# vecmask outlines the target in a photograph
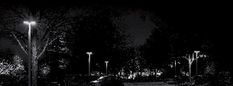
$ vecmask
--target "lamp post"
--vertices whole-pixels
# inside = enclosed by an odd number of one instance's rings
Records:
[[[28,31],[28,86],[31,86],[33,84],[31,83],[32,81],[31,79],[32,77],[31,71],[32,73],[31,68],[31,63],[32,65],[31,60],[31,26],[35,25],[37,23],[34,21],[24,21],[23,23],[29,26],[27,27],[29,28]]]
[[[176,59],[174,64],[175,66],[175,79],[177,77],[176,70],[176,66],[177,64]]]
[[[87,53],[89,57],[88,58],[88,75],[90,76],[91,75],[90,72],[90,68],[91,56],[93,53],[91,52],[86,52],[86,55]]]
[[[108,73],[108,65],[109,61],[105,61],[106,67],[106,76]]]
[[[194,51],[196,59],[196,76],[198,73],[198,60],[199,56],[198,55],[200,51]]]
[[[177,76],[178,78],[177,69],[177,65],[179,65],[181,63],[175,59],[174,63],[175,73],[175,78],[174,76],[175,80],[176,83],[177,82]],[[176,84],[175,82],[175,85],[176,86]]]

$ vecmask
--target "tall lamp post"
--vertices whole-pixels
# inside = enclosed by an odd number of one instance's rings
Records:
[[[181,63],[175,59],[174,64],[175,71],[175,75],[174,79],[175,77],[175,81],[176,83],[177,82],[177,76],[178,78],[177,71],[177,65]],[[176,86],[176,84],[175,82],[175,85]]]
[[[174,63],[175,67],[175,79],[177,76],[176,70],[178,70],[176,68],[177,64],[176,59]]]
[[[37,23],[34,21],[24,21],[23,23],[29,26],[27,27],[29,28],[28,31],[28,86],[31,86],[32,85],[31,81],[32,83],[32,78],[31,80],[32,76],[31,65],[32,65],[31,60],[31,26],[35,25]]]
[[[108,65],[109,61],[105,61],[106,67],[106,76],[108,73]]]
[[[87,53],[89,57],[88,58],[88,75],[90,76],[91,75],[90,72],[90,68],[91,56],[93,53],[91,52],[86,52],[86,55]]]

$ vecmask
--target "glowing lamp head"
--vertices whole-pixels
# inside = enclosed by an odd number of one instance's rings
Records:
[[[90,55],[94,53],[91,52],[87,52],[86,54]]]
[[[37,23],[34,21],[25,21],[22,23],[29,25],[35,25]]]
[[[110,62],[109,61],[105,61],[106,64]]]

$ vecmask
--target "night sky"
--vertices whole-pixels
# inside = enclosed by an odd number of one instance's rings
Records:
[[[139,44],[143,44],[145,38],[150,34],[150,31],[154,26],[149,19],[144,21],[143,20],[139,18],[140,14],[139,15],[140,11],[150,12],[154,14],[160,18],[162,22],[168,26],[170,28],[172,28],[181,33],[189,32],[193,32],[203,34],[205,34],[212,39],[217,40],[226,41],[223,39],[228,39],[228,37],[230,37],[228,33],[229,31],[228,27],[229,23],[227,22],[231,19],[228,18],[230,14],[228,6],[220,3],[214,2],[208,3],[210,2],[156,2],[135,0],[137,1],[131,0],[125,1],[121,0],[113,1],[115,0],[109,1],[101,0],[87,1],[83,0],[79,1],[74,1],[70,0],[64,1],[56,1],[50,0],[52,1],[40,0],[4,0],[6,1],[1,1],[3,2],[12,5],[12,6],[17,5],[22,5],[35,8],[57,7],[62,6],[94,6],[105,7],[103,6],[113,7],[121,9],[124,8],[131,9],[134,11],[124,16],[126,17],[125,22],[128,26],[129,30],[128,32],[134,35],[135,39],[135,42]]]
[[[68,1],[57,2],[49,1],[51,2],[45,1],[34,0],[30,1],[26,0],[18,1],[20,0],[16,0],[11,4],[13,5],[19,2],[23,5],[26,5],[30,7],[42,7],[42,8],[62,5],[71,6],[75,5],[86,6],[110,6],[121,9],[123,8],[132,9],[133,11],[128,13],[124,16],[124,23],[127,25],[126,32],[129,33],[134,41],[132,45],[140,45],[144,44],[151,33],[152,29],[156,26],[150,20],[146,18],[144,20],[140,18],[140,12],[149,12],[154,14],[166,25],[171,29],[178,33],[183,34],[196,33],[196,34],[207,38],[213,41],[215,48],[215,53],[220,57],[228,57],[230,50],[231,42],[230,44],[231,38],[231,31],[229,25],[230,25],[229,21],[230,11],[228,6],[217,2],[216,3],[204,2],[174,2],[156,2],[142,1],[144,0],[138,1],[130,0],[126,2],[122,0],[118,1],[111,1],[97,0],[93,2],[89,1],[78,1],[80,2]]]

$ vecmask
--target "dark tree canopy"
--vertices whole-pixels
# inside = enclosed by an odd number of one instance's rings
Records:
[[[90,51],[93,52],[92,59],[93,70],[95,70],[104,71],[105,65],[104,61],[108,60],[110,63],[111,68],[120,68],[122,62],[124,62],[124,58],[128,58],[126,56],[126,47],[128,43],[127,36],[124,32],[123,28],[120,28],[118,24],[116,22],[116,18],[120,16],[117,12],[109,10],[109,9],[102,10],[98,9],[93,9],[95,10],[88,10],[92,13],[87,13],[87,15],[84,15],[77,19],[76,25],[73,27],[76,28],[73,33],[75,33],[71,40],[72,41],[70,46],[73,55],[79,58],[79,62],[80,62],[79,66],[84,68],[82,69],[86,69],[87,66],[87,62],[88,55],[85,53]],[[113,69],[111,70],[115,70],[117,69]],[[88,70],[84,70],[85,72]],[[86,66],[82,66],[85,65],[86,65]]]

